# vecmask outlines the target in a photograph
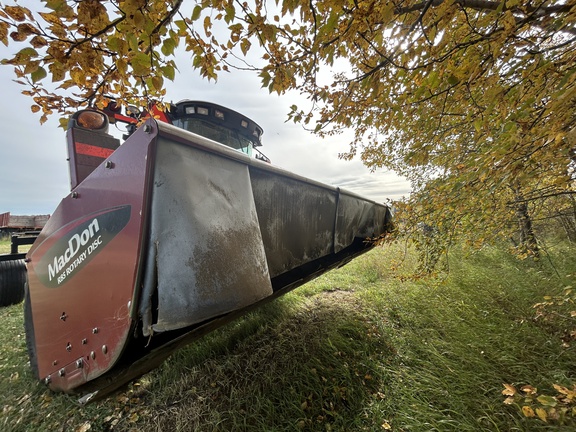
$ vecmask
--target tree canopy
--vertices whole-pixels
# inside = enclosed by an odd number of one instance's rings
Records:
[[[129,103],[164,97],[164,79],[173,79],[176,72],[175,51],[182,48],[190,53],[192,66],[208,80],[234,68],[250,69],[259,74],[263,86],[276,93],[297,89],[309,100],[307,106],[292,106],[288,117],[325,137],[351,128],[356,134],[346,158],[358,154],[369,168],[387,167],[411,180],[414,191],[409,201],[399,206],[405,220],[431,225],[447,243],[456,235],[464,235],[474,245],[519,232],[518,239],[525,253],[538,253],[532,220],[575,213],[573,184],[576,142],[576,0],[424,0],[367,1],[359,0],[268,1],[201,0],[191,7],[180,0],[139,0],[87,1],[43,0],[43,10],[32,11],[17,3],[0,7],[0,42],[24,46],[4,63],[14,66],[18,79],[34,102],[32,109],[44,118],[55,112],[62,114],[86,104],[101,105],[110,96]]]

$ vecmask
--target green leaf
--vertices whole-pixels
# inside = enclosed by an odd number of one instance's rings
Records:
[[[202,7],[200,5],[196,5],[194,9],[191,18],[191,20],[194,21],[198,20],[200,16],[202,11]]]
[[[452,74],[448,77],[448,79],[447,80],[450,85],[453,86],[457,85],[460,81],[459,78]]]
[[[225,10],[225,15],[224,19],[227,24],[229,24],[234,20],[235,16],[235,8],[232,6],[227,6]]]
[[[185,21],[183,20],[177,20],[174,22],[175,24],[181,32],[185,32],[189,30],[188,29]]]
[[[164,76],[165,77],[171,81],[173,81],[175,77],[175,68],[172,66],[168,65],[160,68]]]
[[[482,128],[482,123],[483,123],[481,118],[476,118],[473,124],[476,131],[476,132],[480,133],[480,132]]]
[[[136,76],[142,76],[150,74],[150,58],[146,53],[139,52],[131,59],[131,64],[133,71]]]
[[[162,53],[166,56],[172,55],[174,53],[176,46],[176,42],[173,38],[169,38],[164,40],[161,49]]]
[[[537,398],[537,401],[541,404],[545,406],[555,407],[557,404],[557,399],[551,396],[542,395]]]
[[[41,80],[47,76],[47,74],[46,70],[42,67],[38,67],[35,71],[31,73],[31,78],[33,83],[35,83]]]

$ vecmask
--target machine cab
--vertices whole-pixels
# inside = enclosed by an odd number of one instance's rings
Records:
[[[185,100],[174,104],[168,115],[173,125],[208,138],[251,156],[261,159],[267,160],[256,148],[261,146],[262,128],[253,121],[239,113],[219,105],[207,102]]]

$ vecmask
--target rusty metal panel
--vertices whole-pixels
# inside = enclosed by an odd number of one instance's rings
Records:
[[[320,187],[316,184],[280,174],[276,171],[251,168],[251,176],[255,202],[271,277],[277,276],[304,264],[330,254],[333,249],[333,235],[336,211],[337,189]]]
[[[0,214],[0,228],[28,229],[30,230],[43,228],[46,224],[49,218],[49,215],[13,215],[9,212]]]
[[[253,197],[247,164],[190,146],[161,138],[157,149],[151,207],[149,253],[140,313],[143,319],[143,331],[145,335],[185,327],[248,306],[272,294],[272,290]],[[153,307],[157,295],[157,316]]]
[[[8,226],[10,218],[10,212],[6,212],[8,213],[1,213],[0,216],[0,227],[4,227]]]

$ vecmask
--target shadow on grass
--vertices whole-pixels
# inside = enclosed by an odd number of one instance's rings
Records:
[[[142,380],[139,396],[153,413],[137,425],[143,430],[268,430],[352,430],[380,428],[383,420],[367,414],[367,406],[386,397],[381,391],[387,378],[385,365],[395,359],[394,351],[379,330],[381,323],[369,316],[350,292],[334,291],[307,300],[297,308],[290,307],[291,299],[281,299],[208,337],[200,343],[178,352],[159,370]]]

